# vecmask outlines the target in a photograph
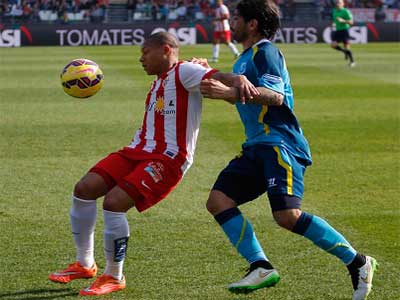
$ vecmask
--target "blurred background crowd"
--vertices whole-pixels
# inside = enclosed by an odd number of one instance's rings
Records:
[[[0,0],[0,21],[12,23],[27,22],[46,22],[50,23],[57,22],[63,23],[80,22],[100,22],[105,23],[116,22],[157,21],[170,21],[174,20],[194,22],[203,21],[211,21],[213,17],[213,9],[215,5],[215,0]],[[300,21],[331,20],[331,11],[334,6],[334,0],[275,0],[280,10],[282,21]],[[350,8],[362,8],[375,9],[377,14],[384,13],[384,9],[399,9],[399,0],[346,0],[346,6]],[[223,2],[233,12],[238,0],[227,0]]]

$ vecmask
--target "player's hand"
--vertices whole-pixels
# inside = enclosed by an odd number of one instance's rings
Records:
[[[233,86],[238,89],[239,96],[239,100],[240,100],[242,104],[245,104],[246,100],[250,100],[254,98],[255,97],[260,95],[260,93],[256,87],[248,80],[246,76],[242,75],[237,75],[233,80]]]
[[[189,61],[193,63],[196,63],[201,65],[206,68],[211,68],[209,64],[208,63],[207,59],[203,58],[200,58],[192,57]]]
[[[346,23],[346,20],[340,17],[337,17],[337,21],[341,22],[342,23]]]
[[[218,80],[212,79],[204,79],[203,81],[202,79],[200,86],[200,90],[203,96],[212,99],[222,99],[226,100],[231,103],[235,103],[237,99],[238,95],[237,89],[233,87],[229,87],[224,84]]]

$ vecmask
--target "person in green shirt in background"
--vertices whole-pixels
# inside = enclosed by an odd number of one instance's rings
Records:
[[[333,24],[333,29],[331,37],[332,42],[331,43],[331,47],[336,50],[343,52],[345,55],[345,59],[349,61],[349,66],[354,68],[355,64],[352,52],[350,49],[350,40],[349,29],[353,23],[353,17],[349,9],[344,7],[344,0],[337,0],[336,5],[332,12]],[[344,48],[342,48],[338,43],[343,43]]]

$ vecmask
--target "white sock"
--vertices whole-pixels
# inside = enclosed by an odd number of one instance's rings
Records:
[[[123,278],[123,264],[125,259],[128,239],[130,234],[129,231],[129,225],[126,217],[126,213],[114,212],[103,210],[104,222],[104,251],[106,259],[106,268],[104,273],[110,275],[119,280]]]
[[[70,220],[74,243],[77,251],[77,259],[83,267],[90,268],[94,265],[94,233],[97,213],[96,204],[96,200],[87,200],[79,199],[78,197],[72,196],[72,206],[70,212]]]
[[[227,44],[229,45],[228,46],[231,50],[234,55],[237,56],[239,55],[239,52],[235,45],[231,42]]]
[[[218,59],[219,55],[219,49],[220,45],[218,44],[214,44],[213,47],[213,58]]]

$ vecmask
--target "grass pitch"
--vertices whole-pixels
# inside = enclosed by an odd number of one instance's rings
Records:
[[[141,123],[144,109],[144,99],[152,79],[143,72],[139,63],[139,47],[126,47],[35,48],[0,49],[0,300],[76,299],[79,289],[88,286],[92,281],[76,281],[66,285],[57,285],[47,280],[48,273],[61,268],[74,261],[75,253],[70,233],[69,220],[70,197],[74,183],[99,159],[127,144]],[[295,93],[295,112],[310,143],[314,165],[308,169],[305,179],[304,210],[323,217],[346,236],[356,249],[376,257],[380,265],[369,300],[394,300],[400,298],[399,264],[400,208],[398,199],[400,182],[399,178],[400,116],[399,94],[400,74],[400,49],[398,44],[353,45],[357,68],[348,69],[342,55],[325,45],[314,45],[279,45],[286,57]],[[282,280],[275,288],[260,290],[248,296],[231,295],[225,285],[244,276],[246,264],[236,253],[205,208],[208,192],[219,172],[239,150],[243,137],[243,129],[234,106],[205,99],[202,121],[195,162],[179,186],[159,205],[142,214],[132,210],[128,213],[131,235],[125,269],[128,284],[126,290],[96,299],[179,300],[245,300],[349,300],[352,292],[350,278],[340,261],[315,247],[307,240],[278,228],[272,219],[266,196],[242,207],[243,213],[252,221],[258,237],[271,261],[281,274]],[[92,59],[101,65],[106,79],[103,89],[91,99],[78,101],[63,93],[58,76],[64,65],[72,59],[81,57]],[[182,47],[181,58],[210,57],[211,46]],[[96,236],[96,258],[100,268],[104,267],[102,244],[102,217],[100,203]],[[227,48],[222,47],[222,57],[216,68],[229,71],[233,60]]]

